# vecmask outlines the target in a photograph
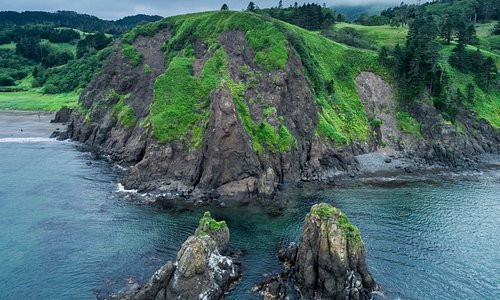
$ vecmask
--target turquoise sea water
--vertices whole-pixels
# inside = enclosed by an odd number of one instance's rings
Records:
[[[42,139],[9,139],[0,136],[0,299],[94,299],[99,295],[126,288],[129,281],[143,283],[167,260],[172,259],[182,243],[194,230],[203,210],[175,212],[127,201],[123,195],[116,192],[119,179],[117,170],[104,161],[93,161],[88,153],[80,151],[76,144]],[[285,193],[291,203],[281,216],[271,216],[256,208],[240,207],[211,209],[216,217],[226,219],[231,230],[231,247],[241,251],[244,277],[228,299],[258,299],[249,289],[266,273],[278,272],[280,265],[274,255],[280,247],[298,239],[304,216],[312,204],[322,201],[332,203],[346,212],[352,222],[360,228],[366,245],[369,268],[384,290],[376,299],[500,299],[500,171],[483,171],[449,178],[446,182],[413,184],[395,188],[365,187],[318,190],[290,190]]]

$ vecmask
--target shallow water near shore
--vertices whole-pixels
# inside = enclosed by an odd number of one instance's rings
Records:
[[[32,133],[20,136],[12,122],[9,133],[0,133],[0,203],[0,280],[0,299],[90,299],[127,288],[130,282],[144,283],[167,260],[171,260],[186,238],[193,232],[204,209],[185,211],[171,211],[127,201],[124,193],[118,193],[119,170],[105,162],[92,160],[91,154],[80,151],[76,144],[45,139],[47,131],[40,130],[36,115],[22,124],[26,128],[39,128]],[[397,187],[369,187],[287,190],[284,195],[291,202],[281,216],[271,216],[259,208],[234,206],[211,209],[216,218],[226,219],[231,230],[231,247],[242,252],[243,278],[227,299],[260,299],[249,290],[266,273],[278,272],[281,266],[275,257],[276,250],[292,241],[297,241],[302,228],[303,219],[312,204],[322,201],[331,203],[343,210],[354,224],[360,228],[367,250],[368,266],[382,288],[383,297],[376,294],[375,299],[500,299],[500,174],[496,169],[449,177],[447,181],[414,183]]]

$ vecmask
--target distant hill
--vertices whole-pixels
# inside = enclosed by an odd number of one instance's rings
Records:
[[[87,32],[104,32],[114,34],[118,34],[128,30],[138,24],[144,22],[149,22],[156,21],[163,18],[159,16],[139,15],[126,17],[116,21],[103,20],[97,17],[85,14],[81,14],[71,11],[44,12],[40,11],[27,11],[23,12],[3,11],[0,14],[0,29],[4,29],[10,27],[37,24],[55,25],[63,27],[69,27],[81,30]]]
[[[347,16],[348,21],[353,21],[363,14],[367,14],[369,16],[378,15],[384,10],[393,6],[389,4],[377,4],[373,5],[359,5],[353,6],[339,5],[335,5],[330,8],[335,10],[337,14],[342,14]]]

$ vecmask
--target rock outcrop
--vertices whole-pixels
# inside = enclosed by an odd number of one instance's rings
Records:
[[[218,222],[211,218],[210,212],[206,212],[202,219],[194,235],[188,238],[177,254],[176,263],[168,262],[152,276],[149,282],[134,295],[126,298],[137,300],[194,299],[201,299],[212,300],[221,299],[231,286],[239,277],[240,271],[239,266],[231,257],[223,255],[228,253],[229,237],[229,230],[224,221]]]
[[[346,216],[338,209],[328,204],[322,203],[313,206],[305,218],[304,228],[298,248],[293,242],[286,248],[279,251],[278,257],[284,264],[283,270],[276,276],[268,277],[255,287],[254,291],[261,293],[266,300],[286,300],[288,294],[298,291],[300,299],[347,300],[366,300],[371,299],[372,291],[379,289],[366,265],[364,245],[358,229],[350,223]],[[295,285],[295,289],[290,287]]]
[[[73,111],[73,109],[67,107],[63,107],[58,111],[57,111],[53,120],[51,120],[51,123],[64,123],[68,122],[70,118]]]
[[[346,216],[339,210],[328,204],[323,203],[312,206],[310,213],[306,217],[297,256],[295,274],[296,280],[304,299],[310,299],[317,297],[324,299],[371,299],[371,293],[376,288],[376,284],[366,265],[364,245],[358,229],[350,223]]]

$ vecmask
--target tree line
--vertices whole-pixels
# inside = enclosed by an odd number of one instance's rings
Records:
[[[53,13],[47,12],[39,12],[31,11],[21,12],[5,11],[0,13],[0,30],[20,26],[39,24],[53,25],[57,27],[68,27],[87,32],[101,32],[113,34],[120,34],[143,22],[154,22],[162,18],[159,16],[139,15],[126,17],[116,21],[111,21],[103,20],[97,17],[85,14],[81,14],[71,11],[58,11]]]
[[[295,25],[310,30],[319,30],[329,28],[335,23],[336,19],[335,12],[323,5],[323,6],[316,3],[305,3],[300,5],[296,2],[288,7],[285,8],[282,1],[280,0],[277,7],[275,7],[260,9],[252,0],[248,5],[246,10],[252,12],[269,16]],[[224,4],[221,8],[221,10],[229,10],[228,4]],[[339,16],[343,18],[345,17]]]
[[[440,63],[440,52],[443,46],[438,40],[440,32],[435,16],[421,9],[409,25],[409,30],[405,44],[402,48],[399,44],[392,50],[383,46],[379,52],[379,60],[381,64],[391,67],[398,81],[402,99],[418,99],[424,94],[433,99],[435,107],[442,111],[443,116],[448,120],[453,121],[457,113],[458,108],[465,99],[470,102],[474,101],[474,84],[469,84],[465,91],[459,89],[455,90],[450,90],[448,71]],[[449,64],[461,72],[473,74],[476,84],[485,91],[491,90],[499,87],[498,70],[493,59],[482,54],[480,50],[473,51],[467,49],[468,45],[473,44],[475,40],[475,31],[474,34],[459,35],[459,40],[449,59]]]

